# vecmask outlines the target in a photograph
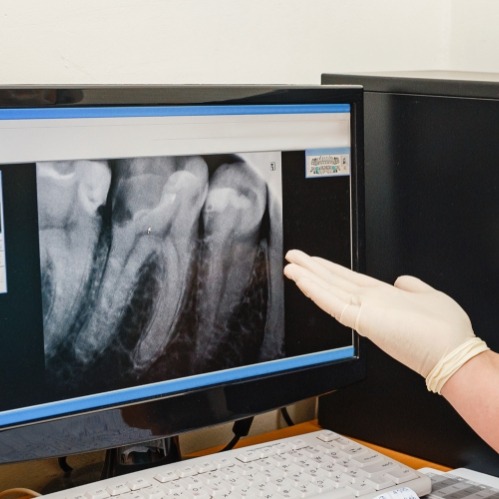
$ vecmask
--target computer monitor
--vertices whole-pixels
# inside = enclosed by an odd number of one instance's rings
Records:
[[[258,414],[347,385],[363,377],[364,363],[357,336],[315,307],[282,274],[285,251],[297,247],[362,271],[363,260],[362,90],[358,87],[221,86],[38,88],[0,88],[0,463],[57,456],[128,445]]]

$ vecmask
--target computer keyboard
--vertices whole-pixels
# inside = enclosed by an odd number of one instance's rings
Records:
[[[431,485],[430,478],[383,455],[327,429],[316,432],[200,457],[144,470],[50,494],[50,499],[103,499],[114,498],[118,499],[223,498],[279,498],[326,497],[332,499],[343,499],[359,497],[369,499],[407,486],[420,496],[430,493]]]

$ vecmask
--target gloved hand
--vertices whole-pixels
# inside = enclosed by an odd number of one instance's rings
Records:
[[[487,349],[485,343],[475,336],[469,317],[457,303],[445,294],[436,290],[415,277],[407,276],[399,277],[393,286],[317,257],[311,257],[299,250],[290,250],[285,257],[290,262],[284,269],[285,275],[294,281],[303,293],[345,326],[350,327],[369,339],[388,354],[426,378],[428,389],[439,393],[446,381],[469,359]]]

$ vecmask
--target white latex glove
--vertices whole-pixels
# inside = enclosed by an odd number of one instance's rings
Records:
[[[426,378],[428,389],[439,393],[443,385],[467,360],[487,349],[485,343],[475,336],[468,316],[454,300],[414,277],[406,276],[399,277],[393,286],[320,258],[310,256],[298,250],[290,250],[285,257],[290,262],[284,269],[285,275],[294,281],[303,293],[342,324],[355,330],[369,339],[388,354]]]

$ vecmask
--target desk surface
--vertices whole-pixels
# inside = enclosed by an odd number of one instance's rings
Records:
[[[260,435],[256,436],[247,437],[240,442],[237,447],[255,444],[296,435],[307,433],[321,429],[320,425],[315,421],[308,422],[297,424],[293,426],[284,428]],[[348,437],[371,448],[403,463],[415,469],[429,467],[443,471],[449,471],[450,468],[442,465],[395,451],[379,446],[352,437]],[[217,452],[217,447],[208,451],[201,451],[195,455],[201,455],[212,452]]]
[[[0,491],[17,487],[24,487],[37,491],[41,491],[50,483],[63,476],[56,459],[42,460],[0,466]],[[299,424],[260,435],[246,437],[239,442],[238,447],[250,445],[310,432],[321,429],[316,421]],[[403,463],[414,468],[430,467],[448,472],[449,468],[411,456],[373,445],[366,442],[358,441]],[[104,458],[104,452],[97,452],[69,458],[69,464],[76,470],[86,469],[93,470],[98,469]],[[185,457],[192,457],[218,452],[223,446],[204,450]]]

